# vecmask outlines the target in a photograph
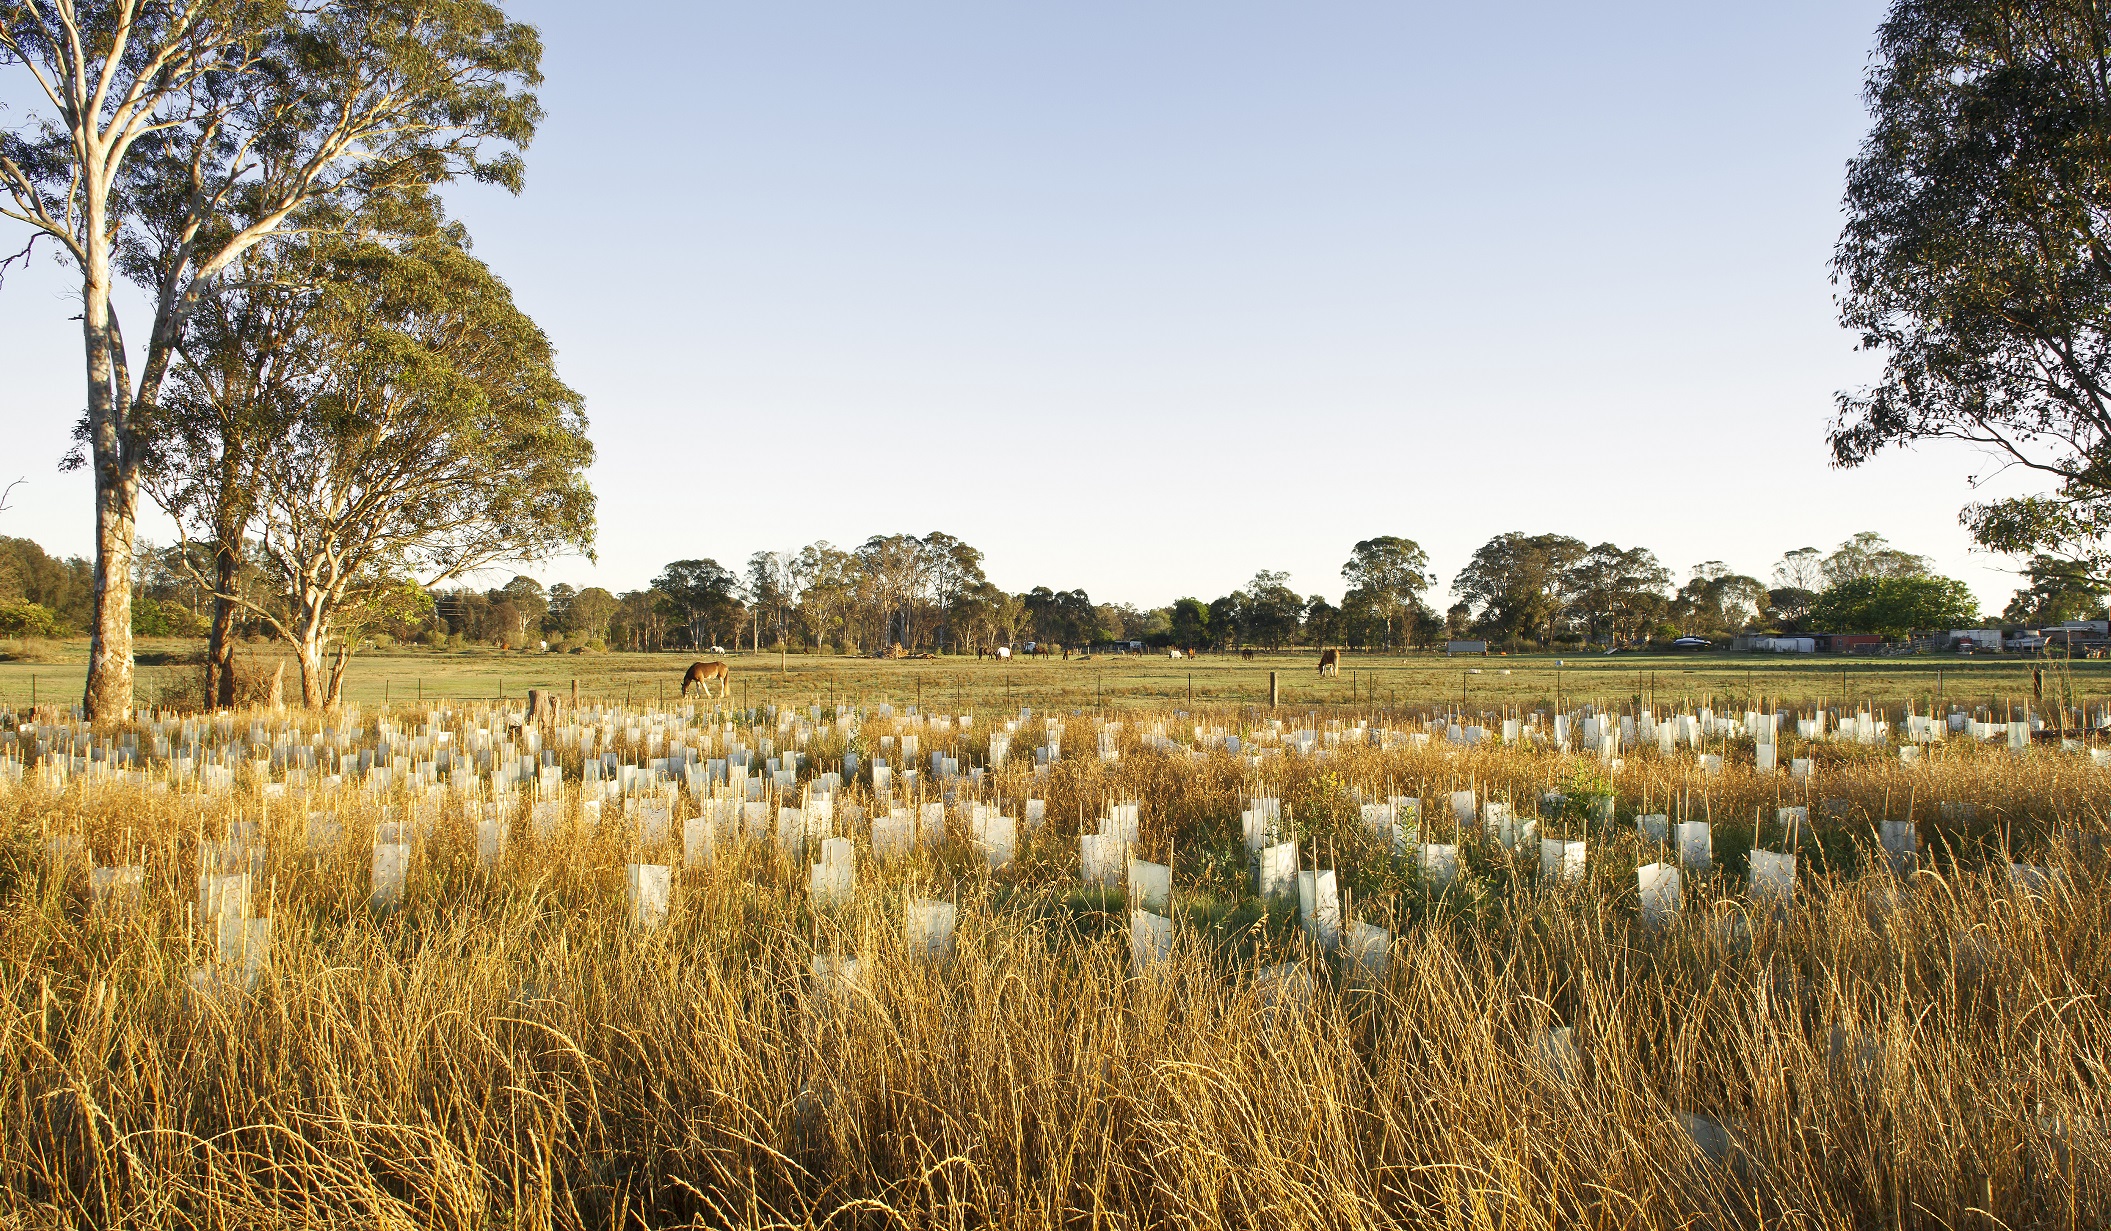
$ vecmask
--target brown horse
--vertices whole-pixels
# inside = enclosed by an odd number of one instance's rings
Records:
[[[712,696],[710,685],[715,679],[720,685],[719,696],[723,696],[729,689],[730,684],[729,669],[723,661],[703,662],[694,662],[683,677],[681,695],[686,696],[691,685],[699,685],[707,697]]]
[[[1332,675],[1338,677],[1339,673],[1339,650],[1330,648],[1321,650],[1318,670],[1321,677]]]

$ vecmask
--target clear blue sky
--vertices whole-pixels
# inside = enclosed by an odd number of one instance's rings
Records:
[[[1680,575],[1707,558],[1764,577],[1782,551],[1872,529],[1970,582],[1993,611],[2015,586],[2006,561],[1970,553],[1954,518],[1983,460],[1956,448],[1893,456],[1853,473],[1828,469],[1823,437],[1835,393],[1874,371],[1836,323],[1826,265],[1839,228],[1842,170],[1865,125],[1858,92],[1880,5],[1828,0],[1772,4],[821,4],[515,5],[545,35],[548,121],[531,150],[526,194],[456,191],[454,208],[559,347],[564,376],[586,395],[599,452],[600,562],[558,561],[541,576],[621,590],[645,584],[666,560],[709,555],[736,569],[752,550],[942,528],[985,549],[990,577],[1010,589],[1045,584],[1145,606],[1227,592],[1260,568],[1287,569],[1300,591],[1340,594],[1339,567],[1356,539],[1391,533],[1419,540],[1445,581],[1493,533],[1553,531],[1651,548]],[[82,396],[67,273],[47,266],[0,289],[0,468],[31,477],[0,530],[80,553],[91,546],[88,482],[52,470]]]

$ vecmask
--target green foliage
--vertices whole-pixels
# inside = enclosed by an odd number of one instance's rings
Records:
[[[1570,569],[1564,585],[1571,595],[1569,614],[1573,623],[1589,640],[1623,644],[1640,638],[1651,622],[1662,617],[1668,606],[1664,592],[1671,583],[1671,574],[1647,548],[1621,549],[1608,541],[1594,547]]]
[[[1238,620],[1243,641],[1275,649],[1291,642],[1300,628],[1306,605],[1306,601],[1287,585],[1288,573],[1261,569],[1257,572],[1244,591],[1239,593]]]
[[[1843,322],[1886,361],[1875,386],[1842,395],[1829,439],[1839,464],[1856,466],[1885,448],[1933,439],[1960,439],[1990,450],[1998,464],[2035,472],[2053,488],[2049,494],[1973,505],[1962,518],[1983,547],[2063,557],[2098,580],[2111,579],[2111,558],[2100,546],[2111,523],[2111,439],[2105,431],[2111,367],[2111,219],[2103,189],[2111,180],[2111,115],[2103,85],[2111,75],[2111,13],[2085,0],[1895,0],[1880,33],[1866,91],[1874,122],[1846,181],[1848,220],[1834,259]]]
[[[1770,594],[1757,579],[1731,572],[1721,561],[1707,561],[1695,567],[1687,584],[1681,588],[1670,605],[1670,613],[1684,633],[1717,634],[1732,633],[1744,628],[1764,612]]]
[[[152,597],[143,595],[136,598],[132,606],[132,632],[137,636],[167,637],[172,633],[170,622],[160,603]]]
[[[1616,785],[1598,762],[1579,760],[1572,765],[1559,791],[1561,802],[1557,815],[1569,821],[1586,824],[1598,822],[1617,795]]]
[[[1865,576],[1834,584],[1818,595],[1811,606],[1810,623],[1821,631],[1878,633],[1896,637],[1918,630],[1964,627],[1976,624],[1980,618],[1975,597],[1962,581],[1932,575],[1908,577]]]
[[[15,638],[54,638],[63,635],[64,631],[55,612],[39,604],[21,601],[0,601],[0,637]]]
[[[1423,595],[1437,580],[1428,571],[1428,555],[1415,541],[1395,536],[1380,536],[1355,543],[1350,559],[1342,566],[1341,575],[1348,588],[1341,607],[1345,616],[1353,614],[1357,625],[1373,625],[1376,636],[1367,639],[1388,648],[1400,645],[1412,634],[1417,618],[1424,613]],[[1354,637],[1356,644],[1364,643],[1365,637]]]
[[[675,608],[689,633],[691,645],[699,650],[719,642],[721,632],[729,639],[744,608],[740,602],[738,579],[712,558],[675,561],[666,566],[652,586]]]
[[[51,556],[32,540],[0,536],[0,602],[24,602],[38,605],[50,611],[63,629],[84,629],[90,617],[93,592],[93,568],[90,562],[77,556],[64,560]]]
[[[2106,598],[2111,589],[2092,578],[2086,570],[2070,562],[2043,555],[2032,556],[2024,574],[2030,584],[2016,591],[2003,614],[2004,620],[2032,626],[2056,625],[2069,620],[2103,618],[2106,610]]]
[[[1907,577],[1923,575],[1929,571],[1927,558],[1892,547],[1882,535],[1872,531],[1864,531],[1853,535],[1822,561],[1818,569],[1828,585],[1865,577]]]
[[[1101,640],[1103,635],[1099,612],[1083,589],[1061,592],[1040,585],[1022,597],[1025,616],[1036,640],[1067,646],[1085,646]]]
[[[1582,540],[1554,534],[1529,536],[1516,531],[1496,536],[1480,548],[1453,581],[1452,588],[1462,601],[1478,609],[1477,626],[1496,637],[1534,638],[1543,646],[1556,634],[1558,621],[1572,600],[1568,572],[1589,553]]]

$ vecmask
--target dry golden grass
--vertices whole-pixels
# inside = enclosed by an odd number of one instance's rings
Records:
[[[997,874],[959,842],[885,866],[861,849],[857,902],[839,911],[810,903],[803,860],[749,847],[676,874],[671,915],[656,931],[630,923],[622,865],[645,856],[618,825],[569,822],[545,843],[520,814],[502,867],[479,869],[471,815],[451,804],[416,854],[402,908],[370,911],[366,855],[379,810],[345,794],[343,846],[317,861],[301,857],[302,807],[110,786],[22,787],[0,799],[0,1187],[15,1226],[1017,1226],[1114,1227],[1611,1226],[2102,1226],[2111,1203],[2106,996],[2111,993],[2111,910],[2099,848],[2065,835],[2104,833],[2105,776],[2080,757],[1950,746],[1916,767],[1854,747],[1820,746],[1796,904],[1781,914],[1745,905],[1742,870],[1762,808],[1761,845],[1784,849],[1770,808],[1804,799],[1782,776],[1695,774],[1689,761],[1634,754],[1615,778],[1576,758],[1519,749],[1340,750],[1324,758],[1165,754],[1137,748],[1132,713],[1118,766],[1093,759],[1088,720],[1071,716],[1062,763],[1033,785],[1025,732],[984,798],[1047,798],[1050,822]],[[1558,885],[1466,830],[1461,881],[1435,896],[1360,828],[1352,792],[1432,796],[1425,838],[1450,840],[1439,794],[1471,786],[1530,812],[1544,789],[1618,791],[1617,823],[1550,815],[1545,827],[1591,841],[1588,877]],[[1285,800],[1308,849],[1339,870],[1356,915],[1397,934],[1383,978],[1355,979],[1300,935],[1289,912],[1246,897],[1238,802],[1262,785]],[[269,967],[251,989],[192,990],[189,971],[212,950],[195,919],[198,845],[236,819],[263,820],[270,854],[256,911],[274,920]],[[1143,855],[1175,863],[1178,936],[1172,960],[1135,977],[1120,899],[1077,889],[1077,826],[1119,797],[1143,804]],[[1637,923],[1634,867],[1651,859],[1628,818],[1645,800],[1716,819],[1716,873],[1689,883],[1680,921],[1658,934]],[[84,872],[49,860],[46,839],[75,832],[104,865],[141,857],[149,878],[138,909],[92,910]],[[957,951],[928,962],[902,942],[909,894],[958,903]],[[1928,856],[1903,888],[1872,854],[1874,822],[1913,809]],[[857,955],[863,984],[843,990],[811,976],[814,955]],[[2007,857],[2061,870],[2050,894],[2024,894],[2007,874]],[[822,765],[842,750],[826,732],[810,748]],[[1942,801],[1976,803],[1976,815],[1942,819]],[[1256,979],[1291,962],[1309,981]]]

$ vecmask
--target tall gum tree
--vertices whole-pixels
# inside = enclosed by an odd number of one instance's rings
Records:
[[[409,239],[320,238],[288,246],[276,279],[311,288],[281,330],[224,335],[232,354],[193,353],[199,369],[270,370],[286,378],[250,417],[256,449],[246,462],[257,550],[280,601],[244,604],[297,652],[306,705],[335,707],[344,665],[364,628],[410,617],[427,590],[494,565],[592,548],[594,500],[583,475],[593,456],[579,397],[557,377],[553,348],[496,276],[468,252],[461,228],[442,225],[428,200],[428,225]],[[524,622],[541,623],[541,587],[521,577],[508,587]],[[309,357],[303,366],[265,369],[255,348],[278,346]],[[218,535],[207,503],[196,507],[201,528]],[[197,456],[207,468],[216,460],[209,449]]]
[[[1935,439],[1964,441],[1986,454],[1995,470],[2038,479],[2049,491],[1971,504],[1960,518],[1986,549],[2072,561],[2084,577],[2111,581],[2111,576],[2111,256],[2111,12],[2098,0],[1894,0],[1879,32],[1865,91],[1873,126],[1847,172],[1846,221],[1833,264],[1842,321],[1886,362],[1876,384],[1842,394],[1829,438],[1837,465],[1857,466],[1886,448]]]
[[[519,189],[520,155],[538,120],[540,38],[489,0],[0,0],[0,70],[40,104],[0,132],[0,214],[29,228],[31,239],[12,259],[27,259],[41,239],[50,241],[79,272],[86,389],[79,455],[94,481],[97,555],[85,708],[92,719],[124,717],[132,708],[131,578],[141,460],[155,437],[157,403],[179,338],[204,281],[274,234],[304,205],[332,197],[465,175]],[[138,284],[152,308],[136,369],[112,302],[120,278]]]

